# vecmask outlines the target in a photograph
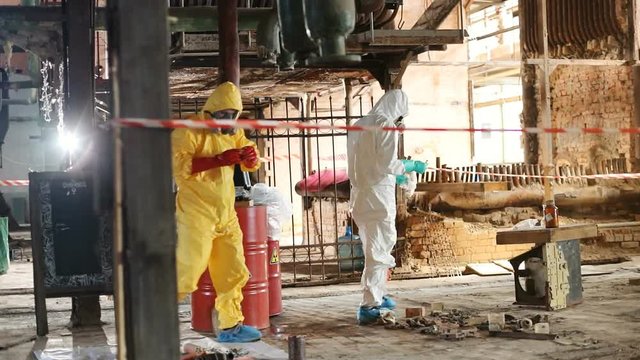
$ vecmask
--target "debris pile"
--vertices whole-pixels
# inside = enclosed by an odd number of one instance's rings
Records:
[[[475,312],[466,310],[452,309],[445,310],[443,305],[439,303],[433,304],[424,303],[421,307],[406,308],[406,319],[398,320],[388,316],[381,322],[388,330],[413,330],[428,336],[436,336],[446,340],[462,340],[469,337],[493,336],[498,337],[550,340],[556,339],[556,335],[550,333],[548,315],[534,315],[520,318],[504,313],[490,313],[485,316],[481,316]]]

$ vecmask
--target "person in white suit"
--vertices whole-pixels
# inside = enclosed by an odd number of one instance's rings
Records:
[[[412,172],[425,173],[427,163],[411,160],[401,160],[397,159],[398,131],[355,131],[348,134],[348,173],[351,185],[350,207],[352,216],[358,227],[365,255],[365,265],[362,277],[363,297],[357,315],[358,323],[364,325],[376,322],[381,317],[380,309],[392,310],[397,305],[387,294],[386,284],[388,269],[395,267],[395,260],[391,253],[397,237],[395,225],[396,210],[395,191],[395,184],[406,186],[410,179],[404,174]],[[408,96],[401,90],[392,90],[385,93],[368,114],[356,122],[354,126],[401,127],[403,118],[408,115]]]

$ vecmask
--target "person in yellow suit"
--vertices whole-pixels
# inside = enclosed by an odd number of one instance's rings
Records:
[[[218,342],[244,342],[260,340],[261,334],[257,329],[242,324],[244,319],[241,309],[242,289],[249,279],[249,272],[245,264],[242,241],[242,234],[234,207],[235,191],[233,177],[235,164],[240,164],[243,171],[255,171],[259,168],[258,155],[255,144],[246,138],[243,129],[175,129],[172,134],[173,170],[178,190],[176,203],[178,239],[177,252],[177,280],[179,301],[196,290],[199,278],[208,267],[217,296],[215,306],[218,313],[219,327],[222,331],[218,335]],[[196,120],[215,119],[237,119],[243,108],[239,89],[233,83],[227,82],[217,87],[205,104],[202,110],[191,118]]]

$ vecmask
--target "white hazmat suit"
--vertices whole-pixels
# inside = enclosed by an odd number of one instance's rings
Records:
[[[397,237],[395,224],[396,210],[395,192],[396,176],[405,173],[405,167],[397,157],[398,133],[394,131],[360,131],[348,133],[348,173],[351,185],[350,205],[353,218],[357,224],[365,255],[365,265],[361,281],[364,292],[361,307],[373,307],[380,306],[386,293],[387,270],[395,266],[395,260],[391,253]],[[362,126],[394,127],[396,120],[408,114],[408,97],[402,90],[391,90],[384,94],[369,113],[353,125]]]

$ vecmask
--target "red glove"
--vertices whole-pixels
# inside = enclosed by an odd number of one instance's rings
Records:
[[[247,168],[254,168],[258,163],[258,157],[256,152],[253,146],[246,146],[241,149],[242,151],[242,164]]]
[[[229,166],[241,163],[242,161],[242,151],[239,149],[231,149],[224,152],[213,157],[195,158],[192,159],[192,174],[208,170],[214,168],[225,166]]]

